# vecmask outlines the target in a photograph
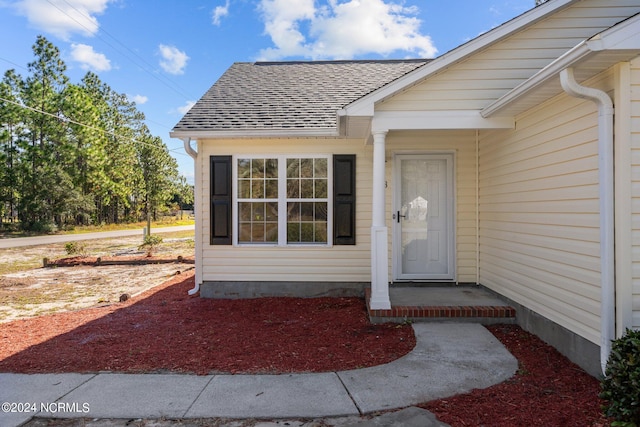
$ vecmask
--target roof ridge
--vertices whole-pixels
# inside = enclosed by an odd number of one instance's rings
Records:
[[[305,60],[283,61],[257,61],[252,64],[258,66],[277,65],[291,65],[304,64],[315,65],[338,64],[361,63],[415,63],[428,62],[432,60],[428,58],[412,58],[408,59],[374,59],[342,60]]]

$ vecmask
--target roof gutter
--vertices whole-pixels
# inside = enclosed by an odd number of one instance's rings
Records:
[[[615,286],[614,231],[614,152],[613,148],[614,138],[613,130],[614,110],[613,103],[610,97],[603,91],[578,84],[574,77],[573,68],[566,68],[560,72],[560,80],[563,90],[571,96],[586,99],[595,103],[598,108],[598,146],[599,180],[600,222],[601,293],[601,330],[600,355],[602,372],[604,373],[609,355],[611,351],[611,342],[615,336]]]
[[[199,178],[200,174],[199,170],[198,153],[191,145],[191,137],[183,138],[184,148],[188,155],[194,159],[194,172],[196,179],[194,179],[194,206],[195,228],[196,232],[200,229],[201,225],[200,198],[198,196],[201,184],[199,184]],[[194,288],[188,291],[188,295],[193,295],[199,292],[202,279],[202,266],[200,265],[202,261],[202,241],[201,236],[194,236],[195,244],[195,270],[195,284]]]

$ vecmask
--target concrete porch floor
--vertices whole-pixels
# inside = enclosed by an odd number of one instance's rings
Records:
[[[370,289],[367,289],[366,294],[367,307],[371,321],[375,323],[386,322],[401,322],[410,321],[414,322],[427,321],[467,321],[485,324],[500,323],[515,323],[516,311],[505,302],[482,287],[472,285],[412,286],[403,284],[401,285],[391,285],[389,290],[391,305],[391,310],[372,310],[369,306]]]

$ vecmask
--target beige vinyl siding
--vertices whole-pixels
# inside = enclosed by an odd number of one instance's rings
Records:
[[[632,273],[632,328],[640,328],[640,59],[636,58],[630,65],[631,96],[630,117],[631,173],[631,211],[632,215],[631,219],[632,225]]]
[[[476,164],[475,131],[463,130],[455,131],[412,131],[390,132],[387,137],[387,180],[388,186],[386,204],[389,232],[389,246],[391,251],[393,239],[393,221],[391,217],[393,212],[393,180],[393,154],[453,152],[455,165],[456,225],[455,224],[456,240],[456,280],[461,283],[476,283]],[[390,274],[392,274],[392,260],[390,260]]]
[[[376,111],[401,111],[424,110],[430,111],[449,110],[480,110],[528,78],[580,42],[640,11],[640,6],[636,0],[609,0],[604,7],[603,2],[598,0],[583,0],[575,5],[533,25],[489,47],[485,51],[476,53],[470,58],[453,65],[446,70],[376,106]]]
[[[361,282],[370,281],[370,234],[371,212],[371,147],[365,146],[362,140],[312,139],[226,140],[205,141],[200,146],[201,153],[199,157],[202,162],[202,178],[203,188],[201,193],[203,210],[202,232],[203,258],[203,281],[298,281]],[[215,246],[209,245],[210,226],[209,203],[209,155],[236,155],[247,154],[256,155],[285,154],[300,155],[307,154],[356,154],[357,173],[356,245],[327,247],[317,246],[233,246],[227,245]]]
[[[288,140],[218,140],[201,142],[202,180],[203,231],[201,236],[203,248],[203,281],[301,281],[370,282],[370,246],[372,159],[372,147],[364,144],[362,140],[294,139]],[[258,154],[357,154],[357,181],[356,246],[317,247],[233,246],[209,246],[210,221],[209,210],[209,155]],[[456,168],[456,273],[457,281],[464,283],[476,283],[476,236],[475,131],[430,131],[426,132],[391,132],[387,139],[387,157],[391,160],[393,153],[454,151]],[[393,161],[386,164],[388,186],[386,208],[389,231],[389,271],[392,275],[392,239]]]
[[[600,343],[600,260],[598,162],[597,143],[598,135],[596,106],[592,102],[575,99],[563,94],[517,117],[516,131],[482,131],[480,139],[480,270],[481,283],[595,343]]]

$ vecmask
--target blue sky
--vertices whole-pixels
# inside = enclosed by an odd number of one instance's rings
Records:
[[[193,183],[193,162],[183,151],[181,141],[169,138],[169,132],[186,111],[220,76],[234,62],[327,59],[352,59],[436,57],[534,7],[535,0],[173,0],[0,0],[0,73],[12,68],[25,77],[27,63],[33,60],[32,46],[38,35],[43,35],[60,49],[72,82],[78,82],[89,69],[96,73],[117,92],[126,94],[146,116],[148,125],[154,135],[162,137],[178,162],[180,171]]]

